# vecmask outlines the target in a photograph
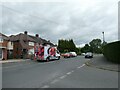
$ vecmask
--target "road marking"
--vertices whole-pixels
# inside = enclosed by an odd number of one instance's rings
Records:
[[[47,85],[42,86],[44,87],[40,87],[43,88],[49,88],[49,86]]]
[[[59,81],[60,80],[56,79],[52,81],[51,84],[53,84]]]
[[[64,79],[67,75],[63,75],[65,76],[61,76],[60,79]]]
[[[82,67],[78,67],[76,68],[80,68]]]
[[[84,63],[82,66],[77,67],[77,68],[81,68],[86,65]]]
[[[74,71],[75,70],[70,71],[73,73]]]
[[[73,72],[68,72],[67,75],[69,75]]]

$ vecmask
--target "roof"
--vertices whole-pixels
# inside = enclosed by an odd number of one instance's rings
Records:
[[[18,41],[19,41],[23,49],[29,49],[29,45],[24,42],[27,41],[35,42],[35,40],[28,35],[20,33],[21,34],[15,35],[11,35],[9,38],[9,40],[13,42]]]
[[[1,33],[0,34],[0,38],[1,36],[3,40],[9,40],[9,38],[5,35]]]
[[[35,42],[35,40],[28,35],[20,33],[21,34],[15,35],[11,35],[9,38],[10,41],[20,41],[21,40],[26,41],[30,41]]]
[[[30,37],[34,39],[36,43],[40,43],[43,44],[44,42],[41,38],[29,35]]]
[[[25,41],[29,41],[39,43],[44,45],[48,44],[52,46],[54,46],[54,44],[49,41],[46,40],[39,37],[34,36],[20,33],[21,34],[15,35],[11,35],[9,38],[10,41],[14,42],[15,41],[19,41],[22,47],[22,48],[27,49],[29,48],[29,45],[25,43]]]
[[[49,41],[46,40],[39,37],[29,35],[30,37],[34,39],[36,43],[44,44],[42,45],[48,44],[52,46],[54,46],[54,44]]]

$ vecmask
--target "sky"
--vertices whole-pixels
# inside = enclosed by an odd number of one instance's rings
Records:
[[[73,39],[76,45],[78,46],[82,46],[87,43],[88,43],[92,40],[98,38],[103,39],[103,35],[102,33],[104,30],[105,36],[105,40],[106,42],[110,42],[117,41],[118,39],[118,1],[120,0],[38,0],[13,0],[9,3],[8,0],[4,0],[0,5],[0,10],[2,13],[0,14],[0,18],[2,18],[2,21],[0,21],[0,25],[2,26],[1,32],[6,35],[10,36],[11,35],[15,35],[20,33],[24,33],[24,31],[28,31],[28,34],[34,35],[37,34],[42,38],[49,40],[55,44],[57,44],[59,38],[60,39]]]

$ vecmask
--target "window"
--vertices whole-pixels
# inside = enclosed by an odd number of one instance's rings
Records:
[[[0,47],[0,60],[2,57],[2,49]]]
[[[31,46],[34,46],[34,42],[29,42],[30,47]]]
[[[30,49],[29,48],[28,54],[30,55],[34,54],[34,48]]]
[[[0,42],[3,42],[3,39],[1,35],[0,38]]]
[[[13,45],[13,42],[11,42],[11,45]]]

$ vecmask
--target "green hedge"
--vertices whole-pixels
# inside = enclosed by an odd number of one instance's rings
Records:
[[[118,42],[113,42],[108,44],[104,46],[103,53],[104,55],[107,59],[108,60],[116,63],[120,63],[120,41],[116,41]]]

